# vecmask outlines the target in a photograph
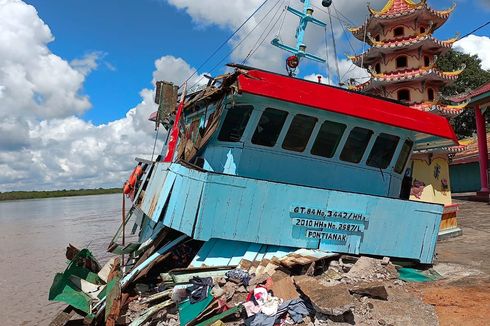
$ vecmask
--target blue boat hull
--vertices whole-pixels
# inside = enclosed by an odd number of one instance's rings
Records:
[[[142,242],[156,235],[163,226],[179,231],[197,240],[206,241],[213,239],[230,240],[292,248],[307,248],[340,253],[385,256],[412,259],[426,264],[432,262],[443,208],[441,205],[324,189],[274,182],[198,170],[176,163],[156,163],[140,206],[145,215],[140,236]]]

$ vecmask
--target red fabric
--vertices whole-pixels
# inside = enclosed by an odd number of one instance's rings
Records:
[[[240,92],[276,99],[327,111],[333,112],[414,131],[452,140],[458,145],[457,138],[447,119],[432,113],[423,112],[395,103],[349,91],[339,88],[258,70],[250,70],[245,74],[241,74],[238,78]]]
[[[177,144],[178,142],[180,117],[182,113],[184,105],[184,100],[185,96],[183,95],[181,101],[179,105],[173,126],[171,131],[167,149],[166,155],[163,161],[164,162],[172,162]]]

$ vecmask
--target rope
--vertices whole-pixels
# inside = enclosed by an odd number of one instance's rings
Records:
[[[153,159],[155,151],[158,135],[159,131],[159,127],[160,123],[161,122],[157,121],[157,125],[158,123],[156,130],[154,142],[151,158],[151,161],[153,161]],[[157,114],[157,118],[158,120],[158,115]]]
[[[266,17],[268,15],[266,14],[258,24],[254,26],[240,42],[236,45],[224,56],[223,56],[221,60],[210,69],[209,73],[212,73],[229,55],[233,53],[233,51],[239,47],[248,37],[260,24]],[[191,89],[201,81],[204,77],[201,77],[199,80],[194,83],[191,87]],[[280,2],[282,0],[278,0],[278,2],[276,4]],[[273,8],[275,7],[274,5]],[[271,9],[269,12],[270,13]]]
[[[331,81],[330,74],[330,70],[328,54],[328,35],[327,28],[326,25],[324,29],[325,31],[324,35],[325,39],[325,43],[326,59],[327,78],[327,82],[330,86],[330,79]]]
[[[277,33],[276,36],[279,38],[285,21],[286,15],[287,14],[284,14],[283,19],[280,25]],[[289,0],[287,5],[284,10],[286,10],[288,6],[289,8],[290,2],[292,0]]]
[[[224,42],[220,44],[216,50],[205,60],[200,65],[180,86],[179,88],[181,87],[193,77],[215,54],[230,41],[247,22],[265,5],[269,0],[264,0],[260,6],[237,28]]]
[[[367,26],[365,26],[364,31],[363,44],[362,53],[360,54],[364,54],[365,50],[365,47],[367,35]],[[363,68],[364,55],[362,55],[361,62],[361,68]],[[367,18],[366,16],[366,20],[367,22]]]
[[[280,10],[281,6],[278,6],[277,10],[269,21],[269,22],[257,39],[255,43],[252,47],[250,51],[247,55],[242,62],[242,64],[244,64],[258,48],[262,45],[263,41],[261,43],[260,41],[262,37],[263,37],[269,27],[272,23],[276,17]],[[280,0],[275,4],[267,14],[266,16],[282,1]],[[276,22],[271,29],[267,34],[266,38],[270,33],[276,24],[277,24],[278,20],[276,20]],[[279,20],[280,18],[282,16],[279,16]],[[283,11],[281,14],[284,12],[284,8]],[[259,45],[259,41],[261,45]]]
[[[328,9],[328,13],[329,21],[331,32],[332,39],[334,51],[334,57],[336,66],[337,74],[339,80],[340,82],[340,71],[338,62],[337,53],[336,42],[333,29],[333,25],[331,15],[331,11],[329,6]]]
[[[243,63],[244,63],[255,54],[256,51],[263,45],[264,41],[268,38],[272,31],[275,27],[279,21],[282,15],[284,14],[284,18],[286,15],[285,10],[287,9],[285,8],[284,8],[281,14],[272,26],[269,31],[265,36],[257,47],[253,48],[247,56],[242,62]],[[258,40],[262,37],[265,31],[273,20],[279,11],[278,9],[276,13],[262,34],[259,38]]]
[[[485,23],[476,28],[470,32],[466,34],[462,37],[461,38],[461,39],[466,37],[481,29],[486,26],[490,24],[490,21],[489,21]]]
[[[346,29],[344,25],[341,20],[337,18],[342,28],[345,36],[351,49],[353,52],[354,55],[356,52],[351,42]],[[334,9],[337,14],[340,14],[336,8],[334,3],[332,3]],[[334,17],[335,19],[335,16]]]

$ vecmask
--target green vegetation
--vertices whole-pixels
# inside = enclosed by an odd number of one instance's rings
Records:
[[[20,191],[4,192],[0,192],[0,201],[10,200],[31,199],[43,198],[64,197],[79,196],[94,195],[107,194],[118,193],[122,193],[122,188],[109,188],[107,189],[99,188],[97,189],[86,189],[70,190],[62,189],[64,190],[46,191]]]
[[[464,64],[466,67],[464,71],[459,77],[456,82],[445,87],[441,90],[442,95],[449,98],[457,94],[464,93],[467,91],[475,89],[484,84],[490,81],[490,70],[484,70],[481,66],[481,60],[475,55],[470,55],[451,50],[446,55],[441,57],[437,62],[438,67],[444,71],[452,71],[457,70]],[[476,127],[474,111],[471,109],[467,109],[460,115],[452,119],[451,122],[458,136],[461,138],[472,135],[476,131]],[[488,122],[488,113],[486,113],[486,118]]]

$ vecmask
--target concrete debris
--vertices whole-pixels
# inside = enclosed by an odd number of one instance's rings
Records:
[[[307,276],[300,276],[293,279],[298,288],[311,302],[316,311],[325,314],[325,315],[336,316],[342,315],[354,307],[351,296],[348,289],[345,285],[325,286],[319,283],[315,278]]]
[[[388,294],[384,285],[380,284],[372,284],[368,285],[362,286],[357,286],[348,290],[352,294],[356,294],[362,296],[370,297],[370,298],[382,300],[388,300]]]
[[[192,244],[186,244],[187,248],[177,246],[173,254],[147,270],[146,277],[131,282],[122,290],[120,314],[112,317],[116,324],[129,325],[193,326],[201,325],[236,326],[245,324],[251,326],[273,326],[278,319],[284,325],[303,324],[307,326],[342,325],[391,325],[398,321],[403,325],[433,325],[433,308],[407,292],[403,281],[397,279],[398,274],[395,266],[386,256],[382,259],[329,254],[311,250],[298,251],[279,259],[275,257],[253,261],[243,259],[235,266],[211,267],[207,266],[187,268],[181,266],[190,263]],[[176,260],[179,249],[185,252],[185,261]],[[427,312],[422,319],[417,315],[420,308]],[[95,318],[93,324],[104,324],[104,320]]]

